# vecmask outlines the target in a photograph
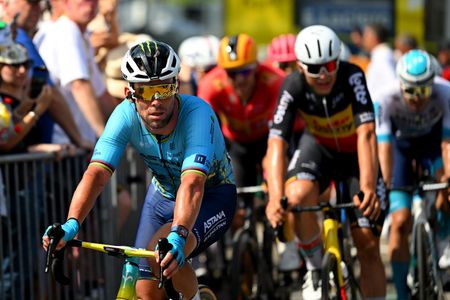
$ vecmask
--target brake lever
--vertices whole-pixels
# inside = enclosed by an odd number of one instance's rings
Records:
[[[61,223],[54,223],[50,229],[47,234],[50,239],[50,240],[47,251],[46,258],[45,273],[48,273],[49,269],[49,268],[52,264],[53,259],[53,255],[55,251],[57,245],[59,241],[64,235],[64,231],[61,227]]]
[[[45,273],[48,273],[50,267],[54,278],[59,284],[65,285],[69,284],[70,280],[67,276],[64,275],[63,266],[64,261],[65,247],[59,250],[55,250],[57,245],[65,233],[62,228],[60,223],[56,223],[52,225],[52,227],[47,234],[50,239],[49,245],[47,251],[46,260]]]
[[[161,262],[169,251],[170,251],[172,246],[168,241],[166,238],[160,238],[158,241],[158,249],[159,261]],[[160,267],[160,273],[158,285],[158,288],[161,289],[164,285],[166,278],[163,274],[164,270],[164,268]]]

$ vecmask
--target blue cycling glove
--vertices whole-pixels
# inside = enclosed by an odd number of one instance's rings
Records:
[[[74,218],[69,218],[65,223],[61,225],[61,228],[65,231],[64,235],[62,239],[66,242],[70,241],[71,240],[75,237],[79,230],[79,225],[78,221]],[[51,224],[46,230],[44,234],[44,236],[48,236],[48,231],[52,228]]]
[[[184,254],[184,249],[186,241],[185,239],[178,234],[174,232],[170,232],[168,236],[167,237],[168,242],[172,245],[172,249],[170,251],[176,260],[178,264],[178,268],[180,269],[184,264],[185,259]]]

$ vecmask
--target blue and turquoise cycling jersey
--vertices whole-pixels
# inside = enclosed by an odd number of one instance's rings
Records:
[[[92,156],[91,163],[102,167],[113,173],[129,142],[135,148],[153,174],[152,184],[165,197],[175,199],[178,188],[180,186],[182,173],[190,171],[199,172],[207,176],[205,189],[223,184],[234,183],[230,160],[226,151],[224,139],[215,113],[207,103],[198,97],[187,95],[178,95],[179,107],[177,125],[169,136],[157,136],[150,133],[145,127],[133,103],[127,100],[118,105],[110,117],[103,132],[96,145]]]

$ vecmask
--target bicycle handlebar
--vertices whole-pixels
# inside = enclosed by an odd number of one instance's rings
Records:
[[[50,238],[50,242],[48,248],[46,260],[45,271],[47,274],[51,266],[51,271],[54,278],[57,282],[63,285],[68,285],[71,279],[64,274],[63,266],[65,255],[64,255],[66,247],[73,247],[84,248],[108,254],[112,256],[121,258],[134,257],[154,257],[155,255],[154,251],[130,247],[87,242],[75,239],[67,242],[63,248],[59,250],[55,250],[56,246],[61,238],[64,236],[64,231],[59,223],[54,223],[47,234]],[[160,239],[164,240],[168,241],[165,239]]]
[[[338,203],[333,205],[328,202],[321,202],[317,205],[311,206],[304,206],[296,205],[289,208],[289,212],[290,211],[294,213],[309,212],[319,211],[329,209],[333,210],[355,208],[355,204],[353,202],[347,203]],[[289,241],[292,234],[289,230],[285,228],[286,226],[284,221],[283,224],[278,226],[274,230],[277,237],[279,241],[284,242]],[[282,197],[281,202],[283,209],[288,209],[288,201],[287,197]],[[361,191],[357,193],[358,198],[362,201],[364,197],[364,193]]]
[[[449,178],[447,182],[430,183],[420,182],[419,184],[415,185],[406,186],[393,188],[389,189],[389,191],[400,191],[409,192],[411,193],[417,190],[417,191],[421,192],[434,191],[442,190],[450,187],[450,180]]]
[[[262,185],[257,185],[259,186],[255,186],[237,187],[236,189],[238,194],[247,194],[252,193],[265,192],[266,190],[266,188]]]

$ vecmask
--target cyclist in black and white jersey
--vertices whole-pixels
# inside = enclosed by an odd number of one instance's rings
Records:
[[[413,160],[419,166],[430,171],[432,176],[438,180],[446,181],[450,176],[450,84],[439,76],[439,67],[433,57],[423,50],[411,50],[401,57],[397,66],[397,74],[399,81],[384,93],[375,104],[376,109],[377,125],[376,129],[379,151],[380,162],[385,180],[392,190],[389,194],[391,221],[388,252],[391,260],[393,277],[398,299],[405,299],[409,297],[406,281],[410,258],[408,237],[411,230],[411,213],[412,195],[397,188],[414,185]],[[444,269],[450,266],[450,251],[448,239],[450,235],[450,219],[443,211],[449,212],[449,202],[441,192],[437,200],[439,225],[438,236],[440,242],[439,253],[441,257],[439,264]]]
[[[337,178],[336,170],[347,178],[359,179],[359,188],[364,194],[364,200],[354,199],[358,208],[351,217],[353,225],[352,232],[361,265],[361,287],[364,297],[368,299],[383,299],[385,295],[385,275],[379,248],[379,237],[386,207],[383,197],[384,186],[380,175],[376,151],[375,126],[373,106],[366,84],[363,71],[355,65],[339,61],[341,42],[335,33],[326,26],[314,25],[304,29],[297,35],[295,48],[299,68],[284,80],[280,93],[278,105],[273,117],[268,144],[268,165],[267,178],[269,190],[269,202],[265,212],[273,227],[282,223],[286,213],[279,201],[286,194],[290,206],[298,204],[309,206],[317,204],[320,194],[326,190],[332,180]],[[302,292],[304,299],[320,299],[320,273],[322,253],[322,243],[320,229],[315,213],[305,213],[294,216],[294,230],[300,241],[308,270]],[[287,168],[283,159],[287,149],[295,118],[298,111],[305,122],[306,129]]]

